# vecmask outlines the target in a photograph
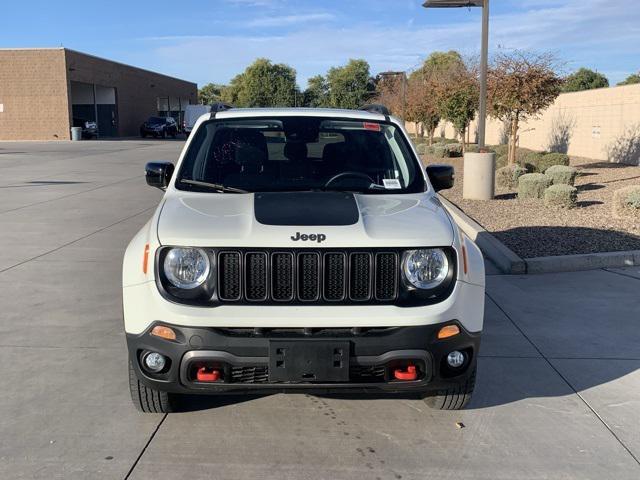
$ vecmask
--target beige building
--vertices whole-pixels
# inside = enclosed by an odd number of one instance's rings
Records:
[[[186,105],[197,103],[197,84],[63,48],[44,49],[0,49],[0,140],[69,140],[70,128],[86,121],[96,121],[100,137],[131,136],[138,135],[140,126],[150,115],[174,116],[179,123]]]
[[[608,147],[630,136],[630,129],[640,131],[640,84],[561,94],[552,105],[537,118],[521,123],[519,131],[519,146],[542,151],[551,149],[572,155],[604,160],[608,159]],[[487,123],[486,144],[497,144],[504,143],[502,123],[490,118]],[[447,138],[455,138],[455,133],[452,125],[443,122],[436,131],[436,137],[443,132]],[[415,125],[407,124],[408,129],[413,133]],[[470,132],[476,131],[475,121],[471,126]],[[475,141],[473,133],[470,141]]]

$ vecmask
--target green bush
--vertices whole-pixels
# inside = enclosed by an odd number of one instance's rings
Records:
[[[542,157],[538,162],[537,166],[540,173],[545,173],[548,168],[555,165],[569,166],[570,162],[569,156],[565,154],[559,153],[546,153]]]
[[[518,185],[518,179],[523,175],[527,173],[526,169],[518,165],[511,165],[500,168],[496,170],[496,183],[498,187],[505,189],[515,189]]]
[[[460,157],[462,156],[463,148],[461,144],[457,143],[452,143],[445,146],[446,153],[448,157]]]
[[[445,158],[447,155],[447,151],[445,146],[440,144],[437,144],[432,146],[433,152],[433,156],[437,158]]]
[[[491,146],[491,149],[495,152],[497,156],[501,156],[509,154],[508,153],[508,145],[494,145],[496,146]]]
[[[472,153],[477,153],[479,152],[479,148],[477,144],[471,144],[466,146],[465,152]]]
[[[549,206],[565,208],[574,208],[577,203],[577,189],[571,185],[563,184],[554,184],[545,190],[544,195],[544,201],[545,205]]]
[[[640,218],[640,185],[633,185],[631,186],[625,187],[615,191],[613,197],[613,212],[615,216],[620,217]]]
[[[539,173],[528,173],[519,177],[518,182],[518,199],[536,198],[539,199],[543,198],[545,190],[551,185],[551,181],[549,177]]]
[[[574,186],[577,173],[577,169],[573,167],[569,166],[559,165],[553,165],[546,169],[545,174],[551,178],[553,185],[562,184]]]
[[[539,169],[539,165],[542,158],[544,154],[542,153],[529,150],[522,150],[518,149],[517,154],[517,162],[521,164],[528,165],[530,166],[530,171],[542,173]]]
[[[424,155],[428,153],[429,153],[429,147],[427,144],[421,143],[416,145],[416,149],[419,155]]]
[[[454,144],[459,143],[459,140],[455,139],[449,139],[441,137],[441,138],[438,139],[438,142],[444,144]]]
[[[499,156],[496,152],[496,169],[499,169],[507,166],[508,160],[508,159],[507,155],[503,155]]]

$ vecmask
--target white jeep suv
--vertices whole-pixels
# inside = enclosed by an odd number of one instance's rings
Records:
[[[442,165],[423,166],[401,123],[379,105],[360,110],[297,109],[231,109],[204,115],[198,120],[177,163],[149,163],[146,168],[147,183],[167,191],[151,220],[139,231],[126,250],[123,269],[123,316],[128,346],[131,393],[135,405],[144,412],[167,412],[175,409],[181,394],[292,392],[385,392],[396,396],[420,395],[429,405],[446,410],[465,407],[473,391],[483,318],[485,274],[482,256],[476,245],[456,226],[435,193],[453,185],[453,168]]]

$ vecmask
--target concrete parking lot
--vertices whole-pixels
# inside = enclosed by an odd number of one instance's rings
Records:
[[[489,276],[486,303],[486,331],[483,341],[476,394],[470,408],[461,412],[432,412],[419,400],[357,399],[281,394],[256,398],[222,397],[208,401],[192,399],[187,412],[163,416],[137,413],[129,400],[126,351],[121,316],[120,275],[122,254],[130,238],[148,220],[162,193],[144,185],[143,166],[149,160],[176,160],[182,141],[126,141],[0,143],[0,433],[0,479],[44,478],[49,479],[198,479],[427,479],[639,479],[640,470],[640,268],[529,276]]]

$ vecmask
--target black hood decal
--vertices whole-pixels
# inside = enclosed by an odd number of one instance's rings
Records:
[[[359,212],[357,204],[353,194],[345,192],[269,192],[254,194],[254,207],[256,222],[267,225],[294,226],[328,226],[332,225],[339,226],[352,225],[358,222]]]

